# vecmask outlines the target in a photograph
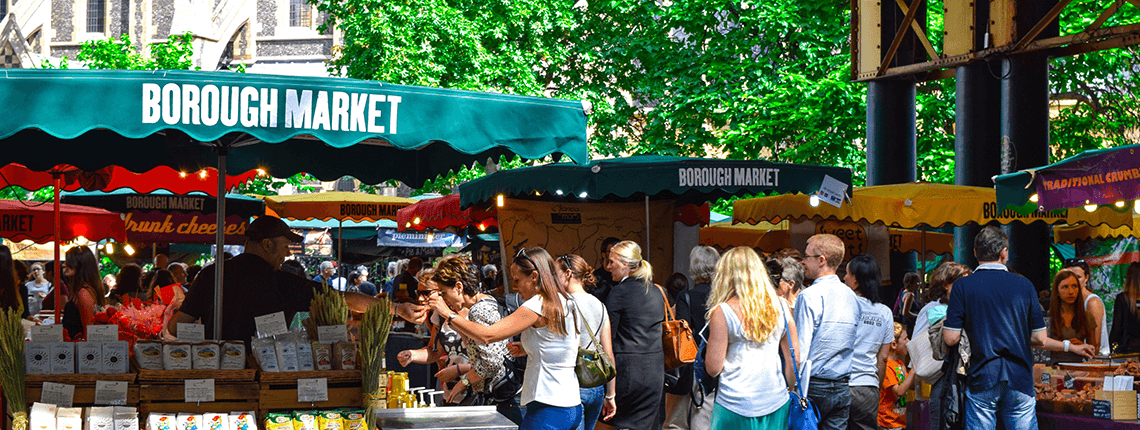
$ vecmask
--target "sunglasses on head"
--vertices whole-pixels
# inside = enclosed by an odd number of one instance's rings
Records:
[[[1073,266],[1085,263],[1087,262],[1083,259],[1079,258],[1076,258],[1072,259],[1066,259],[1063,264],[1067,267],[1069,266]]]

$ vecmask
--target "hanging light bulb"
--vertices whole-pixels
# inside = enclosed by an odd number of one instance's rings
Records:
[[[588,194],[586,191],[582,191],[579,195],[580,198],[587,198]]]
[[[1035,193],[1031,195],[1029,199],[1030,201],[1035,203],[1039,202],[1039,195]]]
[[[266,170],[260,168],[256,170],[258,176],[264,176],[267,174]]]
[[[1097,209],[1097,205],[1095,204],[1086,204],[1084,207],[1084,209],[1088,212],[1092,212],[1096,210]]]
[[[124,246],[124,250],[127,254],[128,256],[132,256],[136,253],[135,252],[134,248],[129,244],[125,244]]]
[[[499,194],[497,197],[496,204],[497,202],[497,207],[503,207],[505,202],[505,198],[503,194]]]
[[[186,172],[182,171],[180,171],[179,174],[181,178],[185,178],[187,176]]]
[[[481,223],[477,225],[480,231],[485,231],[486,228],[485,224]]]
[[[560,190],[556,190],[556,194],[560,196],[563,195],[563,191],[559,189]]]
[[[1114,204],[1117,208],[1124,208],[1125,206],[1125,202],[1123,201],[1119,201]]]
[[[1134,203],[1134,212],[1138,214],[1140,214],[1140,200],[1136,200]]]
[[[413,224],[418,225],[421,223],[421,219],[420,217],[416,217],[413,221]]]
[[[202,179],[206,179],[207,177],[207,171],[206,169],[202,169],[199,173],[199,177]]]
[[[432,243],[434,239],[434,232],[429,231],[427,234],[427,241],[428,243]]]
[[[114,248],[112,243],[111,242],[107,242],[104,247],[105,252],[108,254],[113,254],[114,252]]]
[[[820,203],[820,200],[818,196],[813,194],[809,198],[809,204],[813,207],[818,207]]]

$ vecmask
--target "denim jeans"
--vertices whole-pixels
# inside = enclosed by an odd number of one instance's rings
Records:
[[[534,401],[526,404],[526,412],[519,430],[574,430],[582,419],[582,406],[578,405],[571,407],[557,407]]]
[[[1036,401],[1034,397],[1010,388],[1007,382],[1000,382],[994,386],[988,389],[976,392],[969,388],[966,392],[966,399],[965,424],[967,430],[991,430],[996,428],[999,415],[1006,430],[1038,430],[1038,424],[1035,411]]]
[[[580,388],[580,392],[583,411],[583,419],[579,424],[577,430],[593,430],[602,412],[605,393],[605,385],[592,388]]]
[[[813,379],[809,381],[808,397],[816,407],[820,415],[819,430],[847,430],[851,401],[850,389],[848,379],[838,380]]]
[[[518,425],[522,423],[524,412],[524,408],[519,405],[519,396],[517,396],[506,402],[500,403],[495,405],[498,412],[515,424]]]

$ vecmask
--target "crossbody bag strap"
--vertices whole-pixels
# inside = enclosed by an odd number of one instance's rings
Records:
[[[594,346],[594,349],[597,351],[600,346],[600,343],[598,343],[593,331],[593,330],[589,325],[588,321],[582,313],[575,300],[573,302],[577,314],[582,314],[582,323],[586,326],[588,334],[590,335],[591,341]],[[604,355],[605,355],[604,351],[599,351]]]
[[[793,364],[793,371],[795,375],[796,387],[798,389],[800,385],[800,375],[798,371],[797,361],[796,359],[794,343],[790,337],[790,329],[787,320],[787,316],[781,305],[781,314],[785,323],[785,336],[787,336],[791,356],[789,358]]]

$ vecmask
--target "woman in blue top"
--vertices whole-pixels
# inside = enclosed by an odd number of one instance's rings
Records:
[[[790,357],[789,345],[797,342],[795,322],[783,301],[779,300],[763,262],[750,247],[737,247],[725,253],[718,263],[708,302],[709,336],[705,358],[706,370],[711,377],[719,377],[719,389],[712,415],[711,429],[786,429],[788,424],[789,404],[788,386],[794,386],[795,377],[791,360],[782,365],[780,355]]]

